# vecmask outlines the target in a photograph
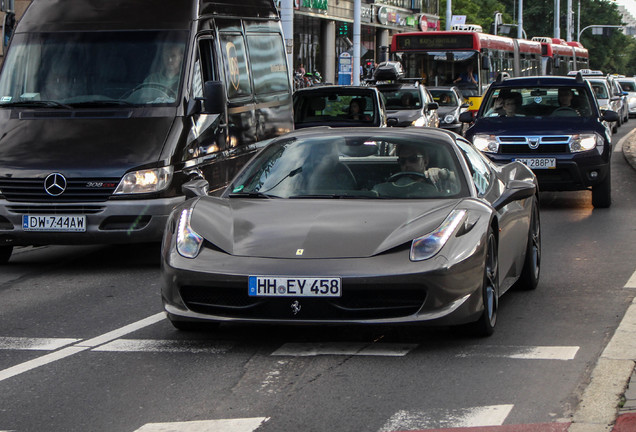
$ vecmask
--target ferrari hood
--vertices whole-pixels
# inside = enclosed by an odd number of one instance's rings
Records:
[[[191,227],[199,234],[218,248],[232,255],[242,256],[278,258],[338,258],[369,257],[407,243],[435,229],[457,204],[459,200],[376,200],[318,199],[314,200],[300,199],[252,199],[234,198],[226,199],[210,197],[198,200],[191,216]]]

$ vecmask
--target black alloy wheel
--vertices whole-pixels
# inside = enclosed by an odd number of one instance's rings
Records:
[[[541,234],[539,208],[537,202],[537,197],[533,204],[528,236],[528,241],[523,269],[516,286],[524,290],[533,290],[537,288],[540,276],[541,258]]]
[[[498,253],[497,240],[491,228],[488,233],[487,238],[487,251],[484,269],[484,274],[482,290],[484,309],[479,319],[473,323],[472,328],[477,336],[485,337],[493,335],[497,319],[498,299],[499,293],[498,270]]]

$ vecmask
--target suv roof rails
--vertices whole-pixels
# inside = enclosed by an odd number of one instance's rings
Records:
[[[495,81],[498,83],[499,83],[511,77],[510,76],[507,72],[499,72],[497,76]]]

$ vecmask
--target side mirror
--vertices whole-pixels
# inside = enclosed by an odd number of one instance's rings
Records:
[[[398,124],[399,123],[397,118],[393,117],[388,117],[386,122],[388,127],[396,127]]]
[[[532,181],[512,180],[506,185],[506,188],[499,198],[493,205],[493,206],[497,211],[506,205],[518,200],[525,199],[535,195],[536,191],[536,186]]]
[[[491,68],[490,61],[489,57],[485,56],[482,57],[481,68],[483,70],[490,70]]]
[[[619,115],[615,111],[609,110],[601,110],[601,116],[602,120],[609,122],[618,122],[619,120]]]
[[[460,108],[465,109],[463,108],[468,108],[471,106],[467,103],[464,103],[460,105]]]
[[[209,114],[220,114],[224,112],[226,108],[227,99],[224,84],[220,81],[205,81],[203,91],[204,113]]]
[[[473,118],[473,114],[471,111],[467,111],[462,113],[459,115],[459,121],[463,123],[472,123],[474,119]]]
[[[197,197],[207,196],[209,189],[209,183],[204,179],[200,178],[196,178],[183,184],[181,189],[183,193],[187,199]]]
[[[439,104],[435,102],[432,102],[427,104],[427,109],[430,110],[438,110],[439,108]]]

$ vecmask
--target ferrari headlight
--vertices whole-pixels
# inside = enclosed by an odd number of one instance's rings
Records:
[[[473,139],[473,144],[479,151],[486,152],[495,153],[498,151],[499,145],[495,135],[476,134]]]
[[[457,230],[460,225],[466,218],[466,210],[453,210],[437,229],[417,239],[413,240],[411,247],[410,256],[410,261],[419,261],[431,258],[439,252],[449,239]]]
[[[602,139],[599,135],[595,134],[581,134],[579,135],[573,135],[570,141],[569,146],[571,152],[577,152],[588,151],[594,149],[598,145],[602,145]]]
[[[191,209],[183,209],[180,215],[177,230],[177,234],[176,247],[179,254],[186,258],[195,258],[199,252],[204,239],[192,229],[190,225]]]
[[[456,117],[454,115],[450,114],[444,117],[444,122],[447,123],[452,123],[456,121]]]
[[[420,127],[424,127],[426,122],[426,118],[424,117],[419,117],[418,119],[412,122],[412,126]]]
[[[115,190],[114,194],[126,194],[149,193],[157,192],[166,188],[170,183],[173,172],[173,166],[137,171],[128,173],[124,176]]]

